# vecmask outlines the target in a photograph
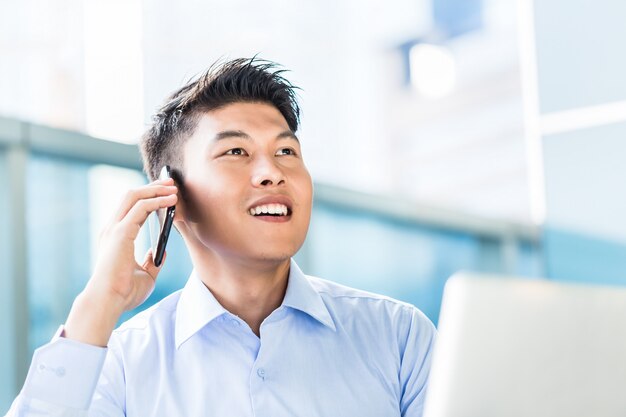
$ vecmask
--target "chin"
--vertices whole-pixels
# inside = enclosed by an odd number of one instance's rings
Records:
[[[303,244],[305,240],[300,237],[288,236],[276,236],[278,237],[265,236],[261,237],[253,243],[249,234],[245,236],[235,235],[231,239],[213,236],[209,233],[196,233],[197,239],[201,245],[213,252],[217,256],[245,262],[278,263],[289,259],[296,254]]]
[[[263,251],[254,250],[246,253],[242,253],[242,257],[244,257],[252,261],[263,263],[281,263],[287,261],[298,251],[289,249],[290,250],[283,249],[269,250],[265,247]]]
[[[289,259],[296,253],[290,252],[262,252],[264,253],[256,254],[252,257],[260,261],[271,262],[281,262]]]

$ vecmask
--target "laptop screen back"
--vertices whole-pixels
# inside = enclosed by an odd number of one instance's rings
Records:
[[[424,417],[502,417],[531,416],[535,417],[626,416],[626,289],[557,283],[543,280],[499,277],[460,273],[451,278],[446,285],[439,324],[439,335],[434,353]]]

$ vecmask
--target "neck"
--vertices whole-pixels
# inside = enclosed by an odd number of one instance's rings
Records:
[[[199,254],[192,251],[191,255],[196,272],[221,305],[230,312],[238,316],[245,321],[256,335],[260,337],[260,328],[262,321],[281,305],[286,291],[290,264],[290,259],[278,261],[254,261],[230,258],[226,259],[212,251]]]

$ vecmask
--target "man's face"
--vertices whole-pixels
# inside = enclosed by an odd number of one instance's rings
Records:
[[[303,243],[309,226],[312,201],[312,181],[303,161],[300,144],[289,128],[283,116],[274,106],[263,103],[234,103],[202,115],[194,133],[184,145],[184,178],[185,196],[184,201],[185,223],[192,236],[186,236],[186,240],[202,250],[207,248],[220,256],[258,261],[284,261],[296,253]],[[265,210],[277,213],[262,215]],[[280,216],[287,207],[287,216]]]

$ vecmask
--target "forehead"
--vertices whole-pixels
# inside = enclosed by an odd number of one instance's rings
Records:
[[[199,118],[195,133],[202,133],[203,136],[227,130],[242,130],[252,134],[269,130],[274,131],[279,131],[290,130],[287,122],[278,109],[271,105],[266,103],[251,103],[244,102],[240,103],[234,103],[205,113]]]

